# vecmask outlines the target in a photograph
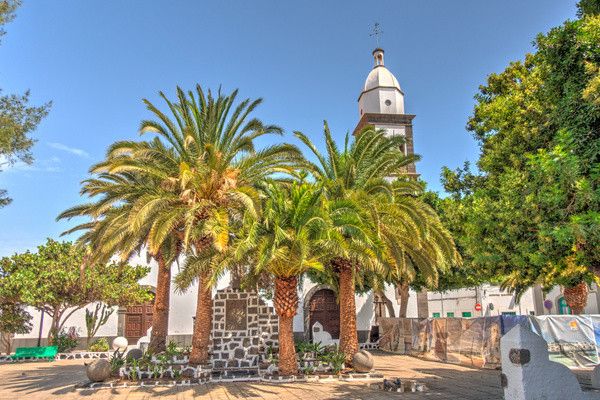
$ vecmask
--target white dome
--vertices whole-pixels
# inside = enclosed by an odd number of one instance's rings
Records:
[[[368,75],[361,93],[358,99],[359,107],[359,114],[361,118],[365,113],[388,114],[404,114],[404,95],[396,78],[384,65],[384,51],[378,48],[373,51],[375,65]]]
[[[378,65],[372,69],[366,79],[363,90],[363,93],[370,90],[380,87],[393,88],[397,89],[401,92],[401,89],[397,79],[386,67],[382,65]]]

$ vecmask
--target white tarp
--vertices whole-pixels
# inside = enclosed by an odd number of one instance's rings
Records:
[[[499,366],[499,338],[517,324],[527,327],[545,339],[548,344],[550,359],[570,367],[592,367],[600,363],[598,352],[600,345],[600,315],[549,315],[545,316],[505,316],[470,318],[432,318],[426,319],[384,318],[380,319],[380,349],[388,351],[409,354],[434,360],[478,367],[494,368]]]

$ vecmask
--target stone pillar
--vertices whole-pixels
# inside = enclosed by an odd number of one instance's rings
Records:
[[[422,291],[417,292],[416,296],[417,300],[417,306],[418,318],[428,318],[429,316],[428,301],[428,291],[425,289],[420,290]]]
[[[590,398],[584,394],[576,377],[567,366],[549,360],[547,345],[544,339],[521,325],[516,325],[500,340],[502,372],[501,377],[501,384],[503,388],[505,400],[533,400],[537,399],[554,400],[581,400]]]

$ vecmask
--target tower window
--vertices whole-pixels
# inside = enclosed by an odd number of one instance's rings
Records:
[[[390,106],[392,104],[390,100],[388,99],[389,100],[385,100],[385,105]]]

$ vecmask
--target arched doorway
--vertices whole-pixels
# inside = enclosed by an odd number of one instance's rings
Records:
[[[317,321],[322,324],[324,330],[331,334],[332,339],[339,339],[340,329],[340,319],[339,308],[334,291],[330,289],[324,288],[316,291],[310,299],[309,308],[309,336],[312,341],[312,329],[310,329]]]
[[[568,305],[564,297],[560,297],[557,302],[558,307],[558,311],[560,315],[569,315],[573,314],[571,309]]]
[[[145,336],[147,331],[152,325],[152,321],[154,298],[153,299],[143,304],[128,306],[125,313],[125,326],[124,335],[130,344],[135,344],[141,337]]]

